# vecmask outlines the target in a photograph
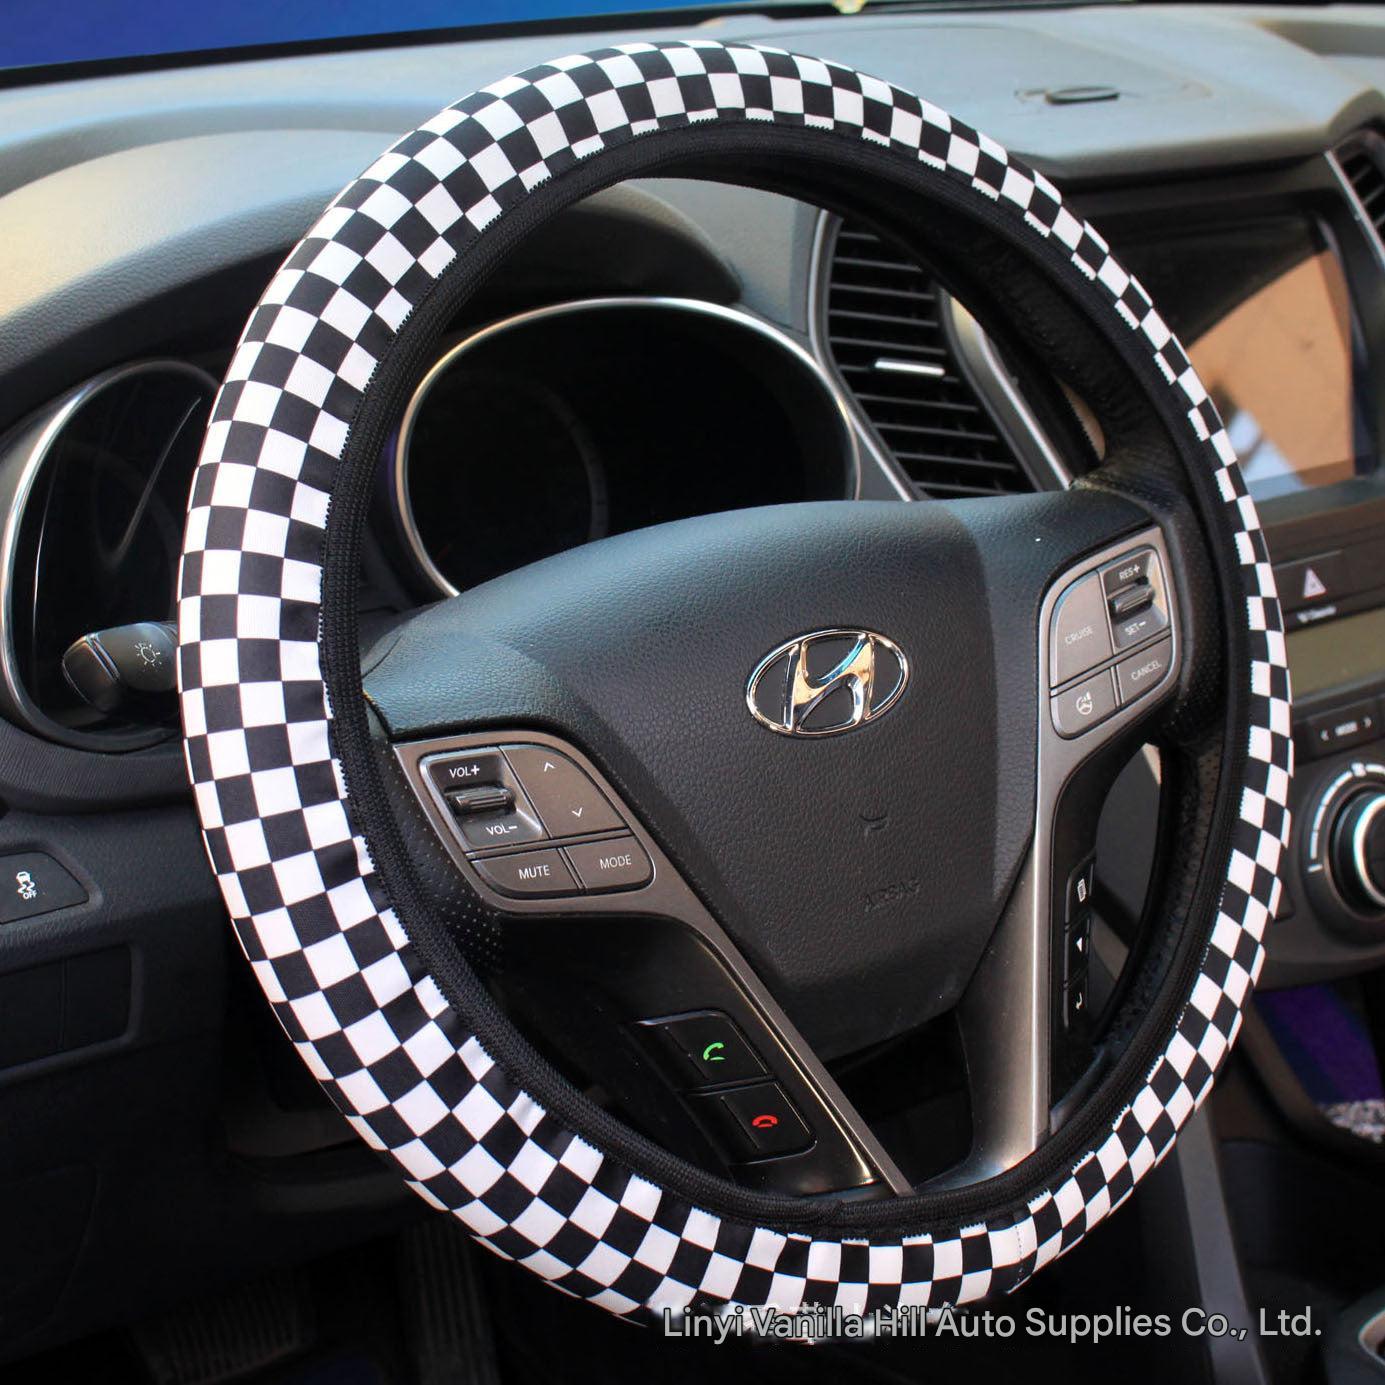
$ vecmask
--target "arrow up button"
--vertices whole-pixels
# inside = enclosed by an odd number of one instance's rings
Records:
[[[565,837],[594,834],[624,827],[625,823],[597,788],[576,764],[551,748],[534,745],[506,745],[504,754],[551,837]]]

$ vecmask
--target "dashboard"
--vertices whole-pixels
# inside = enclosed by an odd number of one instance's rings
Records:
[[[473,85],[569,48],[623,41],[644,32],[504,38],[245,61],[14,86],[0,92],[0,242],[13,249],[0,286],[0,983],[0,1129],[0,1209],[41,1271],[0,1320],[40,1341],[62,1303],[96,1283],[111,1290],[92,1318],[116,1317],[135,1300],[108,1282],[123,1223],[103,1188],[155,1208],[169,1168],[217,1157],[198,1178],[196,1223],[229,1271],[285,1225],[317,1245],[343,1235],[333,1214],[348,1202],[387,1223],[399,1201],[308,1085],[240,982],[189,804],[165,647],[188,485],[218,380],[262,286],[316,211],[397,134]],[[830,20],[746,16],[710,22],[704,33],[824,54],[903,83],[977,123],[1062,183],[1151,290],[1226,418],[1260,508],[1288,618],[1297,757],[1294,840],[1265,979],[1270,988],[1355,976],[1385,963],[1385,75],[1385,13],[1372,8],[1173,6],[960,14],[876,12]],[[582,543],[676,518],[794,500],[872,498],[924,503],[1063,488],[1100,463],[1105,444],[1088,411],[927,263],[838,209],[715,184],[654,178],[591,197],[520,247],[449,331],[380,452],[358,597],[366,646],[405,613]],[[1159,831],[1158,756],[1136,756],[1102,820],[1097,876],[1114,919],[1138,920]],[[135,682],[104,701],[83,691],[64,658],[85,636],[139,625],[127,651]],[[135,1132],[138,1116],[173,1132],[153,1155]]]

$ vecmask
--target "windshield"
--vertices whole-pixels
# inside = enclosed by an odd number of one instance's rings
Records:
[[[3,0],[0,39],[0,72],[49,65],[157,58],[169,55],[303,43],[328,45],[344,40],[549,20],[554,21],[636,11],[689,8],[693,0],[394,0],[388,6],[377,0],[239,0],[218,4],[203,0],[133,0],[125,5],[103,0]]]

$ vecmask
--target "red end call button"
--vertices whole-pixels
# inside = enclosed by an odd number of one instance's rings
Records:
[[[775,1082],[763,1082],[696,1099],[695,1109],[712,1128],[713,1137],[724,1146],[734,1163],[780,1157],[804,1151],[814,1143],[813,1136],[781,1087]]]

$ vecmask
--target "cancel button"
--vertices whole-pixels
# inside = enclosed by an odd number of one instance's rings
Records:
[[[652,866],[647,854],[633,836],[625,836],[605,841],[567,846],[566,853],[584,888],[589,891],[602,891],[634,888],[647,884],[652,876]]]
[[[1172,651],[1172,639],[1166,638],[1141,652],[1121,662],[1116,669],[1118,689],[1122,705],[1128,704],[1151,690],[1162,682],[1169,671]]]

